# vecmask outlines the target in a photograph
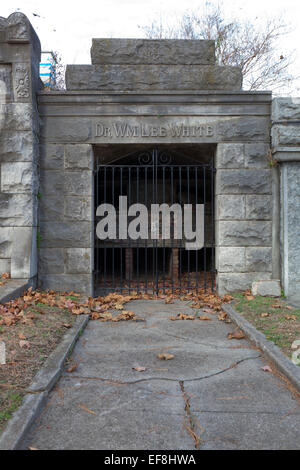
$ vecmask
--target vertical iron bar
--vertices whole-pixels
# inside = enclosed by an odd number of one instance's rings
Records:
[[[123,240],[120,240],[120,288],[121,294],[123,291],[123,257],[124,249],[122,245],[123,244]],[[120,195],[123,195],[123,169],[124,168],[120,167]],[[119,221],[120,223],[120,220]]]
[[[140,290],[139,270],[139,239],[137,239],[136,256],[136,260],[137,278],[137,292],[141,291]],[[136,167],[136,182],[137,204],[139,201],[139,167]],[[141,232],[141,228],[140,226],[140,230]]]
[[[166,256],[165,252],[166,248],[165,243],[165,237],[163,240],[163,294],[165,294],[165,279],[166,261]],[[165,169],[164,165],[162,169],[163,171],[163,202],[165,205],[166,200],[165,199]]]
[[[207,259],[206,254],[207,256],[206,249],[207,249],[206,244],[206,236],[204,236],[204,286],[205,292],[207,289],[207,263]],[[206,210],[206,169],[204,165],[203,167],[203,193],[204,213],[204,220],[205,222]],[[204,221],[204,225],[205,227],[205,223]]]
[[[145,244],[145,283],[146,293],[148,293],[148,244],[148,240],[146,237]],[[148,204],[149,204],[148,197],[148,189],[147,182],[148,184],[147,177],[147,167],[145,167],[144,170],[145,190],[145,198],[144,202],[145,206],[149,209]],[[151,219],[150,222],[150,227],[149,224],[149,212],[147,212],[148,222],[148,231],[147,235],[149,236],[149,230],[151,234]],[[150,209],[151,207],[151,202],[150,204]]]
[[[157,205],[157,200],[158,182],[158,151],[159,150],[155,149],[155,202]],[[156,244],[155,249],[155,254],[156,274],[156,295],[158,295],[158,289],[159,291],[158,284],[158,273],[159,275],[158,268],[158,248],[159,238],[155,240]],[[158,233],[158,237],[160,237],[160,224],[159,222]]]
[[[133,258],[131,250],[132,250],[131,246],[130,237],[128,236],[128,246],[129,266],[129,274],[128,272],[129,278],[128,289],[130,295],[131,288],[131,284],[132,268],[133,268],[132,264]],[[131,167],[128,167],[128,207],[130,207],[131,203]],[[127,259],[126,266],[127,268],[128,266],[128,261]],[[125,251],[125,255],[126,257],[126,253]]]
[[[113,289],[115,289],[115,247],[116,241],[115,239],[113,243],[112,254],[112,281]],[[114,182],[115,174],[114,175],[115,169],[116,168],[112,167],[112,203],[113,207],[115,203],[114,192],[115,188],[114,187]]]
[[[107,248],[106,244],[107,242],[105,240],[104,245],[104,286],[105,292],[107,289],[107,271],[106,273],[107,267]],[[104,203],[106,203],[106,182],[107,172],[107,168],[105,165],[104,170]]]
[[[187,166],[187,185],[188,197],[187,202],[189,205],[190,201],[190,179],[189,166]],[[190,250],[187,250],[188,262],[188,288],[192,287],[191,286],[190,279]],[[193,220],[193,215],[192,217],[192,222]]]
[[[214,177],[215,173],[214,168],[212,163],[211,170],[211,228],[212,226],[211,231],[212,231],[211,235],[212,239],[211,244],[211,253],[212,251],[211,264],[212,288],[213,291],[215,287],[215,240],[214,223],[215,225],[214,216]]]
[[[180,292],[182,289],[182,246],[183,242],[184,232],[182,232],[182,236],[179,245],[180,243],[179,250],[179,284]],[[182,170],[181,172],[182,168],[180,165],[179,170],[179,201],[181,209],[182,209]],[[183,222],[182,224],[182,229],[183,227]]]
[[[172,293],[174,293],[174,255],[173,257],[174,244],[173,242],[175,233],[174,218],[173,216],[173,230],[171,236],[171,269],[172,289]],[[173,205],[174,199],[174,181],[173,166],[170,167],[171,171],[171,205]]]
[[[195,208],[197,211],[198,195],[198,168],[196,165],[195,170]],[[199,250],[195,250],[195,261],[196,267],[195,265],[196,273],[196,292],[198,292],[198,281],[199,283],[198,274],[198,262]]]

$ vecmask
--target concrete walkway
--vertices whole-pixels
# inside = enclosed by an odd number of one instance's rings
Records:
[[[111,450],[134,449],[195,449],[198,439],[190,430],[199,436],[200,449],[300,449],[300,406],[281,380],[272,374],[261,370],[266,363],[247,340],[229,340],[226,335],[233,330],[233,325],[218,321],[216,315],[211,315],[212,321],[172,321],[168,318],[181,312],[195,314],[195,310],[189,308],[187,303],[178,301],[167,305],[162,301],[137,301],[127,303],[126,308],[145,318],[147,322],[135,322],[105,323],[91,320],[73,352],[73,360],[79,363],[77,370],[71,373],[65,373],[50,396],[46,408],[31,430],[22,448],[34,447],[40,449],[104,449]],[[174,354],[173,360],[163,361],[156,358],[159,353]],[[132,369],[139,366],[147,368],[143,373]]]

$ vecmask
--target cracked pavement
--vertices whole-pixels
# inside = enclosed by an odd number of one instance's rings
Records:
[[[22,448],[34,447],[40,449],[97,449],[112,450],[135,449],[167,450],[212,449],[300,449],[300,405],[279,377],[261,370],[266,362],[259,351],[246,340],[227,340],[227,334],[234,329],[234,325],[218,321],[216,315],[209,315],[212,321],[172,321],[168,318],[182,312],[195,315],[195,310],[188,307],[188,303],[175,300],[173,304],[166,304],[161,300],[136,300],[126,304],[126,308],[145,318],[145,322],[135,322],[131,321],[114,323],[90,321],[73,352],[72,361],[79,364],[73,373],[65,372],[55,388],[50,394],[45,408],[30,430]],[[157,358],[158,353],[169,353],[174,355],[173,360],[163,361]],[[147,368],[143,373],[132,369],[139,366]]]

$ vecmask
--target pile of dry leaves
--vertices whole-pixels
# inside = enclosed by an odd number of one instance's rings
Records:
[[[144,293],[131,292],[129,296],[116,293],[111,293],[103,297],[91,298],[93,297],[84,298],[79,294],[72,291],[61,294],[52,290],[48,291],[35,291],[30,287],[27,292],[22,296],[4,304],[0,304],[0,324],[8,326],[14,325],[18,322],[26,323],[30,323],[34,317],[33,311],[39,311],[40,304],[61,309],[66,310],[75,315],[88,314],[92,320],[97,320],[105,322],[109,321],[116,322],[129,320],[138,321],[144,321],[133,312],[125,309],[124,305],[131,300],[140,299],[146,300],[156,298],[160,298],[164,299],[165,303],[173,303],[175,299],[189,301],[189,306],[196,309],[201,309],[205,313],[217,313],[220,321],[226,321],[226,314],[222,312],[221,305],[232,300],[231,296],[227,295],[223,297],[219,297],[213,293],[202,292],[198,291],[182,292],[167,292],[162,295],[156,296]],[[185,314],[181,314],[177,317],[171,318],[172,320],[201,319],[209,320],[209,317],[201,316],[189,316]],[[43,314],[46,312],[40,309]]]

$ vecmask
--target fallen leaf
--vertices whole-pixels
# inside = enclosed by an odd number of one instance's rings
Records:
[[[214,314],[216,312],[212,309],[203,309],[203,312],[206,313],[210,314]]]
[[[171,354],[165,353],[160,353],[162,354],[158,354],[157,357],[158,359],[163,360],[170,360],[174,358],[175,356]]]
[[[24,334],[22,333],[21,333],[17,336],[19,336],[19,339],[24,340],[26,340],[26,338]]]
[[[227,318],[227,313],[225,312],[221,312],[218,316],[218,320],[221,321],[225,321]]]
[[[61,325],[65,328],[71,328],[72,325],[68,323],[64,323]]]
[[[292,320],[296,321],[297,320],[297,316],[295,315],[285,315],[284,317],[288,320]]]
[[[228,333],[227,338],[230,339],[235,339],[239,340],[245,338],[245,334],[240,330],[235,330],[234,332],[230,333]]]
[[[19,346],[22,348],[30,349],[30,345],[29,341],[22,340],[19,342]]]
[[[176,317],[169,317],[169,319],[173,321],[182,320],[195,320],[195,317],[194,316],[183,313],[179,313]]]
[[[245,296],[248,301],[253,300],[254,300],[254,296],[252,295],[247,295]]]
[[[96,413],[88,408],[84,405],[83,404],[79,404],[78,406],[85,411],[89,412],[91,414],[96,415]]]
[[[211,321],[211,318],[207,316],[201,315],[203,316],[196,317],[200,320],[207,321]]]
[[[293,310],[295,310],[295,308],[291,306],[286,306],[286,309]]]
[[[270,313],[261,313],[261,315],[259,315],[263,318],[271,316],[270,315]]]
[[[136,366],[138,367],[133,367],[132,369],[139,372],[142,372],[146,370],[146,368],[141,366]]]
[[[272,370],[270,366],[267,365],[261,368],[263,371],[272,373]]]
[[[73,363],[75,364],[70,365],[67,370],[68,373],[71,373],[77,369],[79,364],[77,363]]]

